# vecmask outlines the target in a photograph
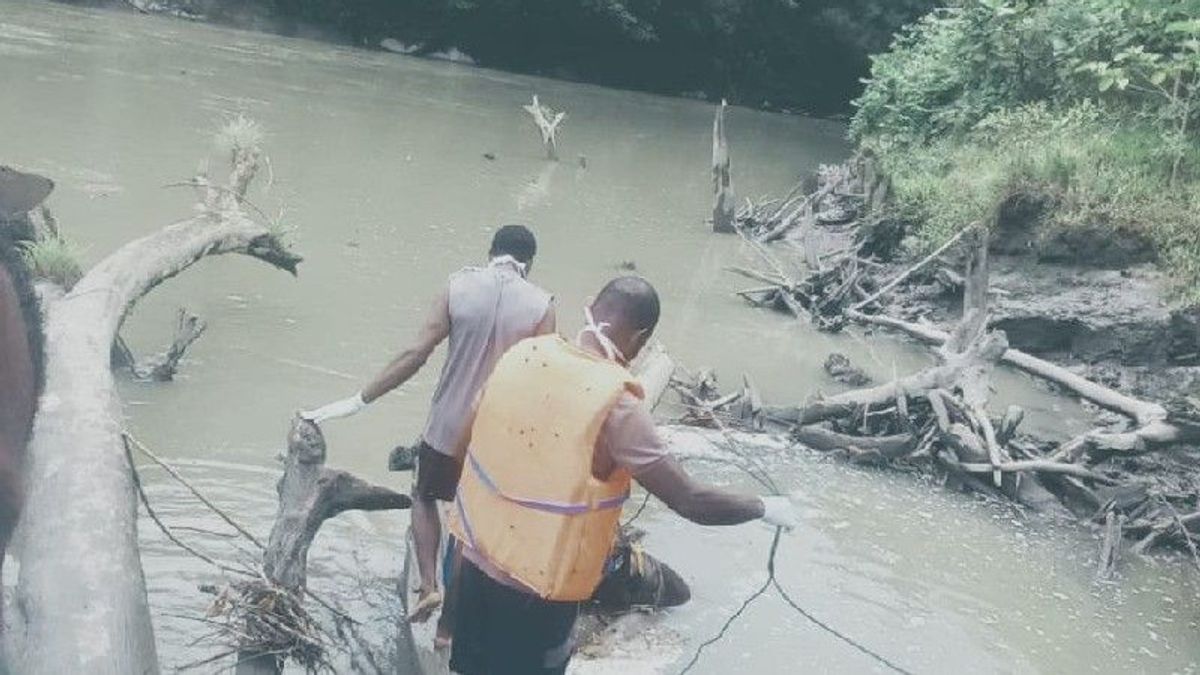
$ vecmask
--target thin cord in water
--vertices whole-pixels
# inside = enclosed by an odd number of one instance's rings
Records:
[[[913,675],[913,673],[892,662],[885,657],[875,652],[848,636],[842,633],[814,616],[803,608],[795,601],[790,596],[782,587],[772,573],[770,581],[782,598],[797,612],[811,622],[859,651],[865,655],[870,657],[894,671],[903,675]]]
[[[690,660],[679,673],[685,675],[697,664],[705,648],[721,640],[727,631],[740,617],[751,604],[773,587],[790,607],[813,624],[865,655],[901,675],[914,675],[911,671],[905,669],[846,635],[816,617],[797,603],[786,591],[776,578],[776,556],[783,528],[777,527],[771,544],[767,561],[767,578],[763,584],[744,600],[740,607],[726,620],[717,634],[699,645]],[[747,463],[749,467],[731,462],[776,495],[781,494],[769,474],[754,461],[752,457],[736,448],[736,443],[727,429],[718,420],[718,427],[724,435],[731,451]],[[757,475],[750,467],[763,471],[762,475]]]
[[[772,586],[773,574],[762,585],[743,601],[741,605],[724,623],[718,633],[699,645],[690,660],[681,671],[680,675],[688,673],[698,662],[704,649],[722,639],[727,631],[753,602],[763,595]],[[782,528],[777,528],[771,550],[771,560],[768,564],[773,564],[774,552],[778,544]]]
[[[626,521],[621,524],[621,527],[627,527],[637,520],[646,508],[652,493],[647,491],[640,505],[637,509]]]

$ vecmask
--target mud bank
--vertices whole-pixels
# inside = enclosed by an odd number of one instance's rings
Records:
[[[989,326],[1004,331],[1012,347],[1069,367],[1088,377],[1139,397],[1168,400],[1192,394],[1200,385],[1200,309],[1171,306],[1164,298],[1165,278],[1152,264],[1141,263],[1118,269],[1038,261],[1036,257],[999,254],[992,257]],[[889,312],[910,319],[926,318],[938,324],[958,319],[962,288],[951,275],[932,271],[915,280],[896,295]]]

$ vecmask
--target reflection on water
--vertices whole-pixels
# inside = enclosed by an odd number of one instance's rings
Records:
[[[481,260],[494,225],[521,220],[536,229],[541,250],[533,276],[557,294],[563,331],[578,329],[581,302],[628,260],[659,287],[664,299],[663,340],[683,364],[714,366],[727,383],[750,373],[768,401],[792,401],[841,388],[826,380],[819,366],[833,349],[843,352],[881,379],[927,364],[925,351],[885,336],[819,334],[793,321],[748,309],[733,294],[743,283],[722,268],[756,261],[736,240],[707,233],[711,106],[130,14],[87,11],[29,0],[0,0],[1,161],[51,176],[60,184],[50,203],[66,232],[92,261],[123,242],[190,213],[189,193],[159,187],[191,176],[201,159],[218,169],[208,136],[223,117],[244,112],[264,124],[271,163],[252,199],[269,214],[281,213],[306,259],[296,280],[244,258],[209,259],[141,302],[124,332],[136,351],[161,349],[182,304],[210,323],[174,384],[121,384],[131,429],[219,503],[264,537],[274,514],[276,464],[293,410],[349,394],[413,334],[434,292],[453,268]],[[1196,671],[1196,577],[1180,564],[1131,561],[1118,584],[1095,584],[1089,571],[1098,545],[1078,529],[1034,522],[1017,510],[946,493],[918,478],[847,467],[801,450],[773,460],[805,510],[805,528],[786,540],[779,555],[781,581],[814,613],[917,672]],[[691,582],[696,599],[667,619],[693,643],[706,638],[761,580],[769,533],[760,527],[700,528],[653,508],[642,520],[653,548]],[[311,551],[310,582],[365,618],[372,641],[389,644],[399,607],[393,594],[407,515],[343,515],[326,525]],[[705,658],[699,672],[870,672],[873,665],[767,596]],[[846,154],[839,125],[734,108],[729,119],[736,188],[752,196],[786,190],[801,173]],[[162,659],[171,668],[212,654],[196,621],[210,600],[196,586],[217,581],[209,568],[173,547],[145,520],[140,534]],[[330,463],[404,490],[409,477],[384,471],[388,449],[418,434],[439,363],[431,363],[415,381],[356,419],[328,424]],[[256,557],[158,470],[145,468],[149,491],[165,518],[193,541],[225,558]],[[1020,400],[1031,412],[1029,425],[1063,435],[1083,427],[1077,404],[1052,396],[1021,375],[1000,376],[997,404]],[[548,164],[522,106],[533,93],[570,115],[562,131],[562,164]],[[741,475],[701,463],[694,469],[724,483],[742,485]]]

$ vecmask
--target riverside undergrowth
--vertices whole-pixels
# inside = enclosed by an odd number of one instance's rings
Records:
[[[851,125],[851,137],[878,156],[895,183],[894,213],[908,225],[908,246],[930,251],[971,221],[1030,230],[1028,245],[1038,257],[1117,267],[1154,259],[1170,277],[1170,296],[1180,304],[1200,304],[1200,153],[1195,119],[1200,108],[1200,1],[1196,0],[961,0],[924,18],[900,34],[890,50],[873,58],[871,75]]]

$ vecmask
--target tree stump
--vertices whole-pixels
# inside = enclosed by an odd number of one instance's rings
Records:
[[[345,471],[325,467],[326,447],[322,432],[311,422],[296,416],[290,432],[284,473],[278,483],[279,507],[264,556],[264,569],[269,579],[291,590],[300,590],[305,587],[308,548],[324,521],[348,510],[374,510],[406,509],[411,506],[411,498],[387,488],[371,484]]]
[[[712,214],[713,231],[717,233],[735,233],[735,223],[736,198],[733,190],[730,167],[730,158],[725,129],[725,113],[728,103],[723,99],[714,117],[712,144],[712,174],[714,195],[713,216]]]
[[[264,555],[264,571],[268,581],[294,595],[298,602],[306,587],[307,557],[312,541],[325,521],[347,510],[375,510],[406,509],[411,506],[411,498],[390,489],[369,483],[345,471],[325,467],[326,445],[322,432],[314,423],[297,416],[293,421],[288,437],[288,452],[284,462],[284,472],[277,485],[279,506]],[[239,653],[236,675],[263,675],[280,673],[282,668],[281,657],[250,647]]]

